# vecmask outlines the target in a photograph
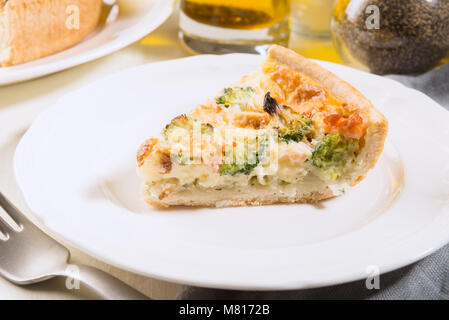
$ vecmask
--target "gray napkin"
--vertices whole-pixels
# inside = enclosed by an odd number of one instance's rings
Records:
[[[192,287],[182,287],[178,294],[178,299],[440,299],[449,300],[449,244],[428,257],[416,263],[380,276],[380,289],[367,289],[364,280],[334,286],[312,289],[284,291],[248,291],[222,290]],[[419,76],[403,76],[395,75],[390,77],[412,88],[422,91],[449,110],[449,63],[439,69]]]

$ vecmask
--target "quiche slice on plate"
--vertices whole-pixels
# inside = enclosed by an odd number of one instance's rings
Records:
[[[361,93],[329,71],[288,49],[276,45],[271,47],[266,58],[259,70],[242,78],[240,82],[223,88],[215,97],[198,106],[189,113],[178,116],[165,126],[160,137],[150,138],[141,145],[137,154],[138,174],[144,181],[142,190],[147,202],[155,206],[162,207],[181,205],[192,206],[241,206],[280,203],[313,202],[339,195],[349,186],[357,185],[376,163],[382,151],[388,128],[387,120]]]

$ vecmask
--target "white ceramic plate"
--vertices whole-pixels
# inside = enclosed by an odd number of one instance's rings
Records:
[[[390,120],[390,130],[387,143],[381,159],[365,180],[342,196],[316,205],[300,204],[218,209],[175,209],[159,211],[143,203],[139,192],[140,182],[135,173],[135,153],[140,143],[158,132],[174,116],[187,111],[197,104],[214,95],[220,88],[257,68],[261,61],[259,56],[234,54],[225,56],[201,56],[141,66],[114,75],[68,95],[40,116],[25,135],[16,152],[15,165],[17,180],[31,209],[49,230],[57,234],[76,247],[110,264],[145,275],[182,283],[211,287],[253,289],[307,288],[334,284],[362,278],[377,268],[383,273],[418,260],[447,243],[449,239],[449,113],[426,96],[390,80],[329,63],[320,63],[359,88]]]
[[[99,25],[97,29],[79,44],[71,48],[56,54],[20,65],[2,68],[0,68],[0,86],[40,77],[97,59],[127,46],[143,37],[155,29],[165,21],[172,12],[175,0],[118,0],[120,10],[118,16],[111,15],[111,22]]]

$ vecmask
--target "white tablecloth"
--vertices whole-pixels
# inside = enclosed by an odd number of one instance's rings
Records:
[[[141,41],[106,57],[59,73],[26,82],[0,88],[0,190],[21,210],[28,216],[32,217],[28,208],[15,181],[13,170],[13,157],[15,149],[21,137],[39,113],[54,103],[58,98],[71,91],[110,74],[126,68],[151,62],[181,58],[190,54],[181,47],[177,37],[177,18],[175,14],[159,28]],[[144,293],[156,299],[174,299],[179,285],[140,276],[123,271],[98,261],[76,250],[71,249],[72,257],[71,263],[81,263],[96,266],[112,274],[133,286]],[[43,283],[25,287],[18,287],[0,278],[0,299],[73,299],[88,298],[90,293],[80,290],[67,291],[64,280],[55,279]]]

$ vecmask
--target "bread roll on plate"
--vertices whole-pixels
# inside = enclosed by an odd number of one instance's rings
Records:
[[[57,53],[73,46],[80,42],[97,27],[102,7],[102,0],[0,0],[0,66],[4,67],[24,63]]]

